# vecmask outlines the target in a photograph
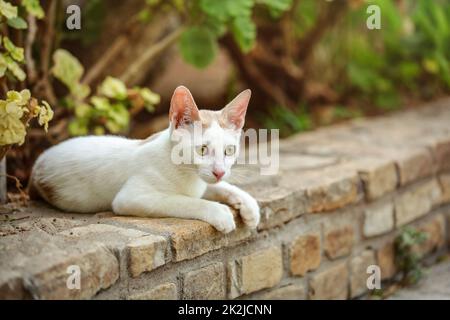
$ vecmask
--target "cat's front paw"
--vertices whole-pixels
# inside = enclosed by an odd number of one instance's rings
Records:
[[[257,202],[253,197],[246,193],[238,194],[234,193],[229,196],[229,204],[236,209],[238,209],[243,221],[248,227],[252,228],[256,228],[259,223],[260,219],[260,210],[259,206]]]
[[[217,230],[223,233],[228,233],[234,230],[236,227],[233,215],[230,208],[227,206],[222,204],[216,203],[212,211],[208,215],[207,222],[214,226]]]

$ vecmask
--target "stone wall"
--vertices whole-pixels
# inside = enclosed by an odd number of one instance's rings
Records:
[[[38,203],[22,208],[2,207],[0,230],[0,298],[71,299],[338,299],[356,298],[366,293],[367,265],[380,265],[383,280],[395,276],[393,240],[404,225],[413,225],[430,235],[426,242],[417,249],[423,257],[445,251],[449,245],[448,228],[450,217],[450,99],[443,99],[429,106],[374,119],[360,120],[291,137],[281,143],[280,174],[274,177],[253,177],[243,187],[257,198],[262,208],[262,220],[257,231],[249,231],[238,221],[238,229],[230,234],[222,235],[205,222],[176,219],[149,219],[115,216],[108,212],[91,215],[62,213]],[[75,265],[81,272],[81,289],[68,289],[67,282]]]

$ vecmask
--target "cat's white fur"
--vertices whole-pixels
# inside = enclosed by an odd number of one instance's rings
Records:
[[[245,224],[252,228],[256,228],[260,218],[259,206],[253,197],[246,192],[214,176],[214,172],[224,173],[223,179],[230,175],[232,166],[236,159],[237,152],[232,156],[224,155],[225,146],[234,145],[239,150],[240,130],[243,126],[245,114],[250,97],[250,90],[246,90],[239,95],[221,111],[199,111],[188,89],[181,86],[175,90],[171,103],[169,128],[145,140],[135,140],[112,136],[89,136],[70,139],[47,150],[38,158],[32,170],[31,189],[53,205],[63,210],[74,212],[91,213],[108,210],[120,215],[147,217],[173,217],[202,220],[208,222],[221,232],[227,233],[235,229],[235,222],[231,210],[224,202],[239,210]],[[194,152],[199,163],[193,165],[176,165],[171,160],[171,154],[174,144],[170,137],[174,130],[189,129],[193,121],[201,121],[203,125],[202,143],[207,144],[208,154],[201,156]],[[192,146],[193,149],[198,148],[197,144]]]

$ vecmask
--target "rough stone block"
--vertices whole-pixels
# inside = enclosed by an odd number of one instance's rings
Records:
[[[363,159],[360,159],[355,162],[364,187],[365,195],[368,200],[373,200],[396,189],[397,185],[397,174],[395,164],[393,161],[387,160],[380,158],[367,158]]]
[[[321,236],[319,232],[314,232],[297,237],[290,245],[290,270],[293,275],[303,276],[309,271],[317,269],[320,265],[321,261]]]
[[[258,230],[263,230],[279,226],[288,221],[306,212],[304,201],[294,192],[285,188],[279,187],[267,187],[264,185],[259,185],[258,187],[248,191],[253,195],[260,205],[261,219],[260,223],[258,226]]]
[[[437,250],[442,247],[445,243],[445,219],[443,215],[437,215],[432,218],[419,226],[418,229],[426,234],[427,238],[422,244],[416,246],[415,250],[419,255],[423,256],[427,254],[431,253]]]
[[[244,294],[248,294],[266,288],[270,288],[276,285],[280,282],[282,276],[283,270],[282,255],[281,248],[274,246],[267,249],[263,249],[242,257],[236,260],[229,262],[228,267],[228,289],[230,298],[235,298]]]
[[[330,211],[343,207],[356,202],[360,200],[359,187],[359,179],[356,170],[347,164],[340,164],[321,169],[301,171],[283,175],[281,181],[282,186],[289,190],[293,190],[297,196],[306,196],[306,211],[312,213]]]
[[[340,263],[312,276],[310,280],[309,293],[309,298],[315,300],[327,300],[336,299],[340,300],[347,299],[348,295],[348,283],[349,275],[347,265],[344,263]]]
[[[225,299],[226,295],[225,286],[225,269],[223,263],[215,263],[190,272],[186,273],[183,278],[183,299],[192,300],[221,299]]]
[[[432,179],[414,185],[397,196],[395,200],[395,211],[397,227],[402,226],[428,213],[434,205],[438,204],[441,199],[441,189],[436,179]]]
[[[355,236],[354,233],[354,229],[352,225],[344,225],[335,227],[331,226],[326,227],[324,237],[324,251],[328,258],[333,259],[349,255],[351,252],[353,245]]]
[[[363,233],[365,237],[371,237],[379,235],[391,231],[394,227],[394,207],[392,202],[388,201],[389,202],[381,202],[369,205],[364,209],[364,220]]]
[[[0,240],[0,269],[2,270],[0,278],[0,288],[2,288],[2,294],[26,297],[37,299],[85,299],[93,297],[99,291],[108,288],[117,281],[119,274],[119,263],[113,252],[101,243],[77,239],[69,239],[65,237],[50,235],[40,230],[34,230],[26,233],[3,237]],[[76,278],[79,274],[80,287],[71,287],[71,283],[77,284]]]
[[[167,243],[164,237],[152,235],[141,237],[129,242],[127,246],[129,256],[128,259],[128,268],[132,277],[136,277],[145,272],[150,271],[165,264],[166,263],[165,254]]]
[[[401,186],[403,186],[419,179],[433,175],[434,168],[433,159],[428,149],[424,148],[419,148],[415,149],[411,148],[403,148],[401,149],[397,149],[395,158],[396,160],[399,176],[399,182]]]
[[[117,281],[119,274],[119,264],[114,254],[103,245],[97,243],[93,243],[88,245],[78,245],[67,250],[67,252],[58,252],[50,255],[46,254],[32,260],[28,267],[31,272],[24,280],[25,287],[31,294],[34,299],[85,299],[93,297],[98,291],[108,288]],[[74,288],[69,288],[67,284],[70,280],[69,276],[74,275],[76,271],[73,273],[69,273],[70,270],[80,270],[80,289]],[[70,269],[74,267],[78,269]]]

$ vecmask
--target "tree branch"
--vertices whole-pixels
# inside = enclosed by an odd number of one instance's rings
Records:
[[[134,80],[137,74],[141,73],[143,69],[149,62],[149,61],[157,56],[174,43],[181,35],[185,28],[184,26],[180,26],[168,35],[158,42],[151,46],[134,62],[130,66],[126,71],[120,78],[123,81],[128,84]]]

